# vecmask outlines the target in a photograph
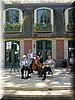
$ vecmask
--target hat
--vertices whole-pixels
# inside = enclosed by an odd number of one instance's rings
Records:
[[[26,58],[26,55],[23,55],[23,58]]]

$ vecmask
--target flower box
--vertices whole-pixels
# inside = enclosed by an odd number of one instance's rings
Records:
[[[68,31],[72,32],[75,31],[75,23],[69,23],[67,26]]]
[[[47,24],[43,23],[39,24],[37,22],[34,26],[34,31],[37,32],[51,32],[52,31],[52,27],[51,24]]]
[[[21,26],[20,23],[16,23],[10,24],[11,23],[6,23],[4,28],[5,32],[15,32],[20,31]]]

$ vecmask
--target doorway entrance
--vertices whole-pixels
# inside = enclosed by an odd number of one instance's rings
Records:
[[[52,41],[46,40],[40,40],[36,41],[36,54],[40,56],[42,56],[43,61],[45,61],[47,58],[47,54],[49,51],[51,56],[52,54]]]
[[[68,58],[72,57],[70,56],[73,55],[75,46],[75,40],[69,40],[68,43]]]
[[[20,58],[19,60],[20,56],[20,42],[18,41],[9,41],[11,40],[5,42],[5,66],[8,67],[12,66],[14,64],[16,66],[20,65],[19,64],[19,62]]]

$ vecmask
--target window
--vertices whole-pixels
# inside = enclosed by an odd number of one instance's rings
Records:
[[[13,63],[16,67],[17,66],[19,65],[19,62],[20,58],[19,60],[20,56],[20,42],[19,41],[11,40],[7,40],[9,41],[5,41],[5,66],[9,66],[8,67],[12,66]]]
[[[71,32],[75,31],[75,8],[68,8],[67,10],[66,8],[65,15],[65,21],[66,31]]]
[[[46,40],[37,40],[36,43],[36,54],[40,56],[41,56],[41,58],[43,62],[47,60],[48,55],[52,55],[52,41]]]
[[[21,31],[22,27],[21,28],[22,22],[22,11],[18,9],[14,8],[10,8],[4,11],[4,19],[5,17],[4,22],[4,27],[5,25],[4,30],[7,32],[12,32]]]
[[[75,41],[75,40],[71,39],[73,40],[69,40],[68,43],[68,58],[71,58],[72,55],[74,55]]]
[[[35,10],[34,15],[34,31],[39,32],[49,32],[53,31],[53,10],[49,8],[43,7],[41,8],[39,8]]]
[[[19,22],[19,11],[17,10],[7,10],[6,13],[6,22],[12,24],[17,23],[15,22]]]

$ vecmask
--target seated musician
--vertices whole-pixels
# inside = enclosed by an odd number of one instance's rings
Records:
[[[44,75],[42,80],[45,80],[46,78],[46,72],[49,71],[50,71],[52,76],[53,76],[53,71],[52,73],[51,67],[54,66],[54,62],[55,63],[51,58],[51,56],[48,56],[48,59],[43,63],[42,70],[43,68],[42,74]]]
[[[36,56],[33,63],[32,68],[34,71],[38,71],[38,74],[40,74],[40,71],[42,67],[42,64],[40,62],[40,57],[38,56]]]
[[[21,70],[21,78],[24,79],[24,71],[28,71],[27,77],[25,78],[30,78],[32,76],[29,76],[30,72],[30,69],[28,65],[28,61],[26,55],[23,55],[23,57],[20,62],[20,66],[22,67]]]

